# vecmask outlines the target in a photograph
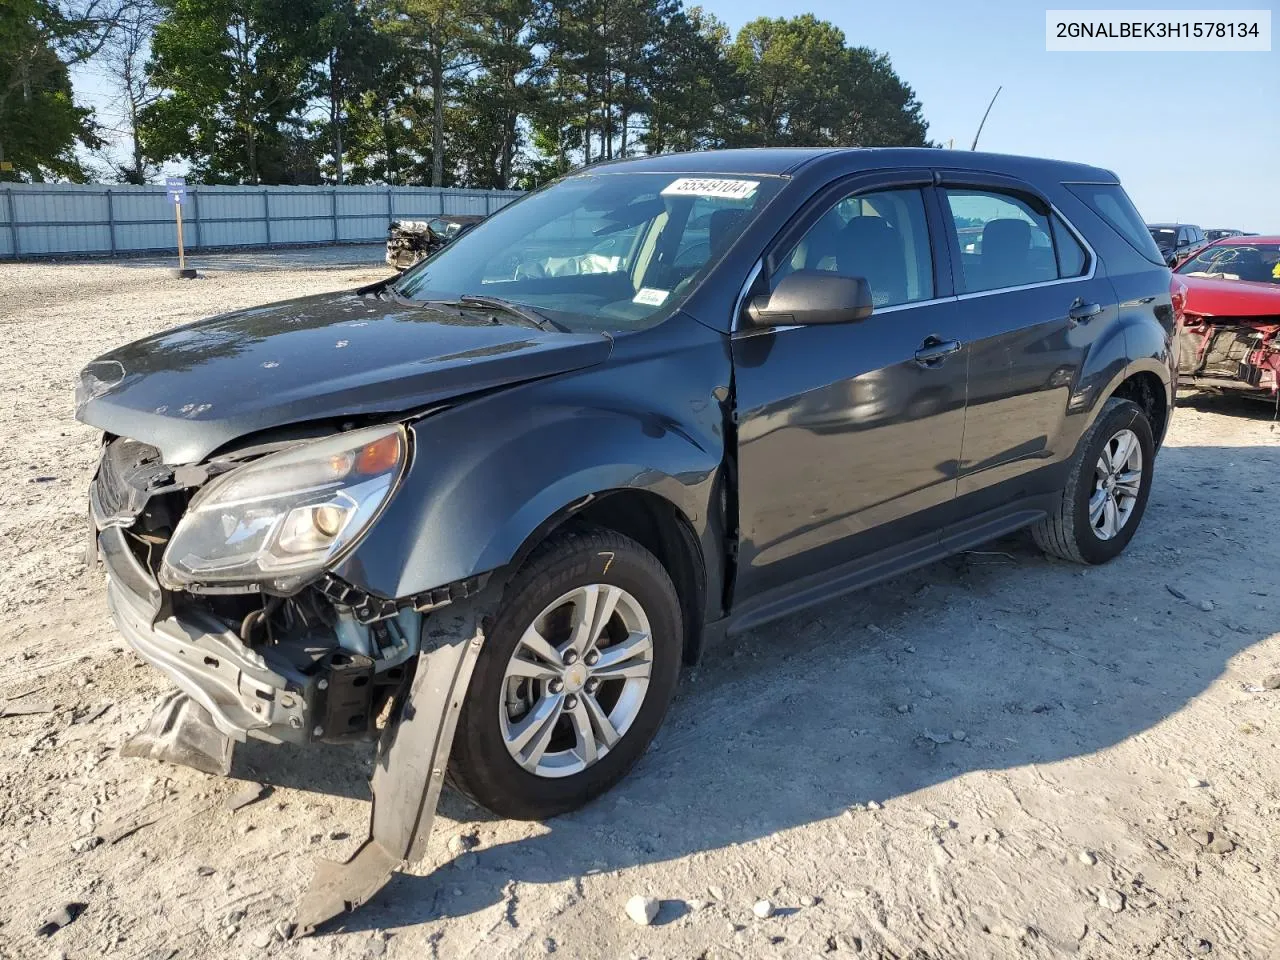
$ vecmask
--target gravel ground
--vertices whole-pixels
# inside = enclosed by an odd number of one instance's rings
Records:
[[[52,709],[0,720],[0,958],[495,957],[671,958],[768,957],[1277,957],[1280,916],[1280,695],[1265,679],[1280,672],[1280,540],[1274,533],[1280,442],[1266,406],[1209,399],[1186,402],[1176,415],[1143,528],[1122,559],[1090,571],[1044,559],[1018,537],[753,632],[686,673],[666,727],[631,777],[587,810],[540,825],[499,821],[448,794],[426,859],[333,933],[284,943],[276,931],[310,878],[315,856],[346,857],[364,831],[369,750],[242,747],[230,781],[117,755],[116,746],[143,723],[166,681],[127,650],[109,622],[100,577],[83,566],[85,493],[96,437],[71,418],[74,372],[107,347],[205,314],[364,282],[383,275],[377,247],[199,257],[202,280],[172,280],[156,261],[0,265],[0,410],[7,453],[0,465],[0,694],[13,709]],[[654,925],[638,926],[623,909],[636,894],[660,901]],[[84,905],[72,923],[43,939],[35,931],[66,903]],[[226,804],[248,779],[268,784],[265,797],[234,812]]]

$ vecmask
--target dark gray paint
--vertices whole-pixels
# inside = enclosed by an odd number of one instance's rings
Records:
[[[1135,372],[1154,374],[1171,409],[1174,364],[1168,270],[1148,262],[1063,187],[1062,181],[1116,182],[1113,174],[1093,167],[975,153],[887,149],[730,151],[629,161],[638,169],[787,176],[788,182],[675,315],[644,331],[608,339],[454,322],[350,295],[295,301],[183,328],[107,355],[125,366],[128,381],[85,405],[82,420],[162,446],[170,460],[195,460],[253,430],[361,413],[405,411],[440,400],[466,399],[411,422],[414,456],[405,481],[374,528],[336,573],[377,595],[396,598],[507,565],[585,496],[638,489],[665,500],[697,537],[706,578],[706,620],[767,618],[1033,521],[1061,487],[1075,444],[1111,392]],[[735,335],[734,312],[748,278],[757,263],[788,241],[829,191],[882,187],[887,181],[920,183],[928,201],[939,302],[879,314],[859,323],[746,331]],[[945,171],[1036,191],[1085,234],[1098,259],[1094,279],[969,298],[957,297],[942,208],[932,190]],[[962,345],[937,366],[921,366],[915,354],[938,340]],[[1083,325],[1068,315],[1077,296],[1102,308]],[[190,403],[213,405],[190,420],[154,411]],[[284,373],[263,363],[284,358],[298,365]]]
[[[505,565],[544,521],[588,495],[611,490],[639,489],[658,495],[673,506],[701,539],[709,567],[719,579],[720,527],[711,510],[712,492],[725,458],[723,424],[726,411],[713,392],[730,382],[730,364],[724,338],[682,314],[655,330],[618,337],[610,362],[579,373],[509,388],[418,420],[412,426],[414,458],[402,485],[376,526],[336,574],[383,597],[400,597]]]
[[[439,310],[380,299],[371,294],[343,293],[314,296],[230,313],[160,333],[109,352],[87,366],[80,379],[89,396],[76,412],[79,419],[113,434],[142,439],[161,449],[167,464],[197,463],[229,442],[260,431],[298,422],[413,411],[445,399],[599,363],[609,355],[611,342],[605,335],[549,333],[525,326],[493,323],[482,313]]]

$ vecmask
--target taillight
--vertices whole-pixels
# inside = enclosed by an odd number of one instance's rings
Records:
[[[1187,299],[1188,286],[1175,275],[1171,279],[1171,286],[1170,291],[1176,329],[1181,328],[1184,320],[1184,315]]]

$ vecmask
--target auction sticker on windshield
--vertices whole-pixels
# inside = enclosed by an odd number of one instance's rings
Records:
[[[634,303],[657,306],[662,304],[666,299],[668,295],[668,291],[654,288],[641,288],[632,299]]]
[[[674,196],[718,197],[732,199],[747,199],[753,196],[759,185],[759,181],[713,178],[678,178],[660,191],[663,195]]]

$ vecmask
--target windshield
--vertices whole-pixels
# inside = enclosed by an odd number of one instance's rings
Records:
[[[1220,244],[1205,248],[1177,268],[1176,273],[1181,274],[1260,283],[1280,284],[1280,243],[1238,243],[1234,244]]]
[[[764,176],[713,175],[699,176],[621,172],[576,174],[532,194],[487,219],[402,276],[393,287],[400,296],[419,301],[455,301],[463,295],[498,297],[531,307],[573,331],[629,331],[654,324],[672,312],[781,187],[783,179]]]
[[[1158,245],[1165,246],[1171,246],[1176,245],[1177,235],[1177,230],[1173,228],[1151,228],[1150,233]]]

